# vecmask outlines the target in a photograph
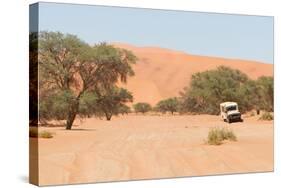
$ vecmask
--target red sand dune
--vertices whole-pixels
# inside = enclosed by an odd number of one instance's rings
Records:
[[[184,87],[188,86],[192,74],[203,71],[213,69],[221,65],[228,66],[232,68],[238,69],[247,74],[250,78],[255,79],[261,76],[273,76],[273,65],[254,61],[235,59],[231,59],[193,55],[167,49],[155,47],[138,47],[127,44],[117,43],[113,43],[113,45],[130,50],[138,57],[138,61],[136,65],[134,65],[135,76],[129,79],[127,84],[121,86],[126,88],[134,94],[134,102],[147,102],[153,105],[162,99],[179,95],[179,93]]]

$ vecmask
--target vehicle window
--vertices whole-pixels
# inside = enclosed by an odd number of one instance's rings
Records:
[[[225,109],[228,111],[236,110],[238,108],[235,106],[230,106]]]

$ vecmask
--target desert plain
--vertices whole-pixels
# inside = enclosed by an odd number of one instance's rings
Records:
[[[148,115],[133,114],[114,117],[111,121],[107,121],[97,118],[84,119],[83,121],[76,121],[72,131],[68,131],[61,127],[43,127],[39,128],[40,131],[47,130],[54,133],[54,138],[50,139],[38,138],[39,152],[39,177],[40,185],[59,184],[68,184],[98,182],[130,180],[166,178],[190,176],[196,176],[240,173],[273,171],[274,160],[273,149],[273,121],[259,121],[257,116],[253,117],[244,117],[244,122],[233,123],[229,125],[221,120],[219,116],[205,115]],[[226,141],[220,146],[205,144],[209,129],[213,127],[226,127],[232,129],[237,136],[238,140],[234,142]],[[30,138],[32,143],[38,141],[34,138]]]

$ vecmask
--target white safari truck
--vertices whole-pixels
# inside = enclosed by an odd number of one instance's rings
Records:
[[[226,122],[231,123],[235,121],[239,121],[242,122],[243,120],[241,116],[241,113],[239,112],[238,105],[236,102],[225,102],[220,104],[220,114],[222,119]]]

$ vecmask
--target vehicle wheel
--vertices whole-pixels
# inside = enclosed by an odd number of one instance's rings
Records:
[[[241,122],[245,121],[241,118],[240,121]]]
[[[228,118],[227,121],[230,125],[231,121],[230,118],[229,120]]]

